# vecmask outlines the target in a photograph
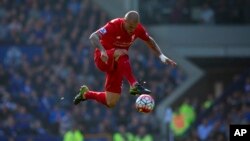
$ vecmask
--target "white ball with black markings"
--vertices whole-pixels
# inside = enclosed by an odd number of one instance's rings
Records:
[[[151,98],[153,97],[147,94],[143,94],[139,96],[136,100],[136,107],[137,111],[144,113],[148,113],[152,111],[154,108],[155,103],[153,98]]]

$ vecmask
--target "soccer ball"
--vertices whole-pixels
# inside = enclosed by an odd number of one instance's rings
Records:
[[[135,104],[137,111],[144,113],[148,113],[152,111],[154,107],[154,103],[155,103],[153,98],[149,95],[145,94],[143,94],[139,96],[136,100],[136,106]]]

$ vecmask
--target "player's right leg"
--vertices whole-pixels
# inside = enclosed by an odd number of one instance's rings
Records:
[[[83,101],[91,99],[95,100],[100,103],[110,108],[113,108],[116,104],[118,101],[120,97],[120,93],[107,92],[106,90],[106,92],[102,92],[90,91],[89,90],[87,86],[83,85],[80,89],[77,95],[75,96],[74,101],[73,99],[75,105],[76,105]]]
[[[81,101],[85,101],[86,100],[85,95],[88,91],[89,93],[89,90],[87,86],[85,85],[81,86],[81,88],[79,90],[79,91],[76,96],[75,96],[73,101],[75,105],[79,104]]]
[[[106,91],[106,101],[109,108],[111,108],[115,107],[115,106],[119,100],[120,98],[121,93],[117,93],[111,92]]]

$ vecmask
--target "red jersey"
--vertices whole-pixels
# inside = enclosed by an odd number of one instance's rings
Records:
[[[124,18],[116,18],[107,23],[107,24],[98,30],[98,32],[101,36],[100,41],[104,48],[107,50],[114,48],[117,48],[128,49],[132,44],[135,40],[135,39],[139,38],[145,41],[149,41],[149,36],[142,25],[139,23],[136,28],[132,34],[129,34],[125,29],[123,25],[125,21]]]

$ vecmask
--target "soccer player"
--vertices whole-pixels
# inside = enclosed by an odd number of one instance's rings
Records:
[[[76,105],[82,101],[93,99],[102,104],[110,108],[114,107],[118,101],[120,97],[123,77],[129,81],[130,87],[130,94],[135,95],[145,94],[149,94],[152,92],[138,83],[132,72],[129,60],[128,54],[128,50],[134,41],[138,38],[142,39],[146,43],[148,47],[152,49],[162,62],[174,66],[177,64],[174,61],[165,56],[153,38],[149,36],[142,24],[141,24],[138,12],[134,11],[130,11],[126,13],[124,18],[118,18],[114,19],[107,23],[107,24],[91,34],[89,38],[92,44],[95,48],[94,61],[97,68],[106,73],[105,91],[101,92],[94,91],[90,91],[87,86],[83,85],[80,89],[78,94],[74,97],[74,104]]]

